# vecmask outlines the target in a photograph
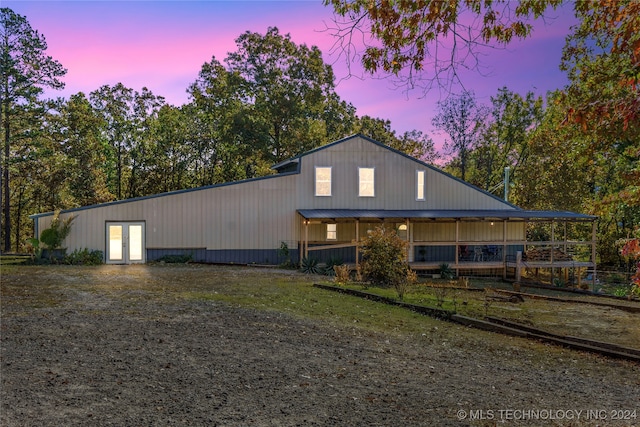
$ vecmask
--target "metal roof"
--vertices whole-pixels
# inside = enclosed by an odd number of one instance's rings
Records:
[[[514,209],[500,210],[363,210],[341,209],[301,209],[297,212],[305,219],[405,219],[517,219],[563,219],[586,220],[594,220],[598,217],[578,213],[563,211],[538,211]]]

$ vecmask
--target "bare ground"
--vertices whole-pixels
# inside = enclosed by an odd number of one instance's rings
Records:
[[[182,297],[168,288],[172,282],[191,292],[223,292],[235,280],[250,280],[256,269],[160,267],[104,267],[88,269],[65,267],[34,270],[27,267],[2,269],[0,426],[163,426],[167,425],[274,426],[315,425],[383,426],[604,425],[640,426],[640,365],[473,330],[424,318],[420,331],[375,331],[344,319],[331,320],[288,314],[281,311],[248,308],[218,300]],[[264,271],[258,273],[263,277],[291,274],[298,283],[309,280],[294,273]],[[380,306],[380,316],[395,316],[392,308]]]

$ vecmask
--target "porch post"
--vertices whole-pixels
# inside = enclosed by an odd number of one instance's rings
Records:
[[[460,222],[459,218],[456,218],[456,222],[455,241],[456,241],[455,248],[455,264],[456,276],[459,276],[459,226]]]
[[[594,220],[592,224],[592,230],[591,253],[592,251],[591,257],[593,266],[592,283],[592,291],[596,292],[595,291],[596,279],[596,270],[597,272],[596,263],[596,248],[597,230],[596,221]]]
[[[356,233],[355,240],[356,244],[355,245],[355,264],[357,269],[359,265],[359,220],[360,219],[356,218],[355,227],[355,235]]]
[[[550,276],[551,280],[551,285],[553,285],[554,279],[554,252],[555,230],[555,223],[553,218],[551,221],[551,247],[550,254],[551,272]]]
[[[507,223],[507,219],[503,219],[503,247],[502,251],[503,273],[503,279],[506,280],[507,274],[506,258],[507,246],[507,229],[508,231]]]
[[[413,252],[412,237],[410,226],[410,222],[409,218],[406,218],[407,236],[406,238],[408,243],[408,247],[407,260],[409,262],[413,262],[414,260]]]
[[[305,238],[304,253],[304,257],[307,258],[308,258],[308,252],[309,232],[309,221],[307,220],[305,220]]]

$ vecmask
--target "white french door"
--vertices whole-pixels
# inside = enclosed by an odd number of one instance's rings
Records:
[[[145,263],[145,231],[144,222],[107,222],[106,227],[107,238],[106,241],[106,262],[116,264]]]

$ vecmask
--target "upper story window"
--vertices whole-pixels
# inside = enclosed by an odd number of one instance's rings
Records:
[[[425,177],[426,175],[424,170],[417,170],[416,173],[416,200],[419,201],[424,201],[425,199]]]
[[[367,168],[361,167],[358,169],[359,187],[359,197],[375,197],[375,187],[374,176],[375,168]]]
[[[331,186],[332,172],[332,167],[315,167],[315,196],[331,196],[331,192],[332,184]]]
[[[328,225],[327,223],[327,230],[326,239],[329,240],[337,240],[337,224],[333,223],[329,223]]]

